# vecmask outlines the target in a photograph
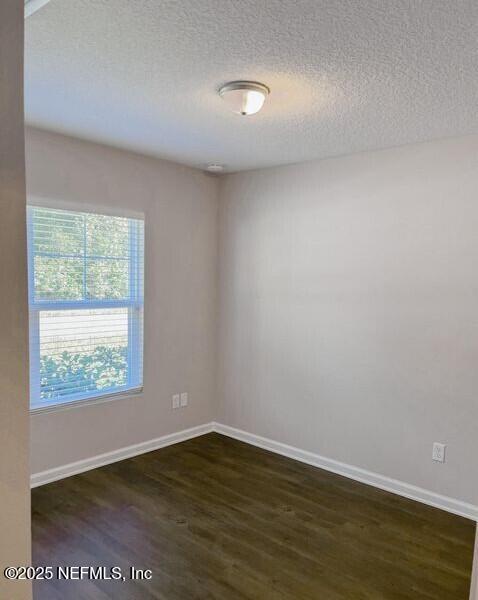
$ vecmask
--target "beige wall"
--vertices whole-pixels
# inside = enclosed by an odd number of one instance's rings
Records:
[[[218,421],[474,504],[478,503],[477,457],[478,453],[478,311],[478,136],[472,136],[290,166],[230,175],[222,179],[220,191],[220,295]],[[448,443],[447,464],[431,462],[433,441]]]
[[[22,600],[31,597],[29,585],[7,581],[2,575],[6,565],[25,565],[30,563],[30,522],[28,428],[28,372],[26,263],[25,242],[25,185],[23,116],[23,0],[1,0],[0,5],[0,235],[0,460],[0,597],[10,600]]]
[[[215,340],[217,255],[217,180],[193,169],[34,129],[26,129],[27,194],[62,201],[126,208],[145,213],[145,321],[144,394],[139,397],[33,415],[31,419],[31,460],[34,473],[208,422],[212,420],[215,388]],[[183,391],[189,392],[189,407],[175,411],[171,410],[171,394]]]

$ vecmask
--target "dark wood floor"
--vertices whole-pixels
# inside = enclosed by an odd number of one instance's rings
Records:
[[[35,489],[32,494],[33,520],[33,556],[35,565],[65,565],[120,566],[128,578],[130,565],[153,571],[152,581],[69,581],[35,582],[35,600],[122,600],[267,599],[372,600],[468,600],[475,526],[472,522],[215,434],[211,434]]]

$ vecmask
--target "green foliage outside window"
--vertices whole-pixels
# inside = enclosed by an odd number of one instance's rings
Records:
[[[60,355],[40,356],[40,374],[41,396],[45,399],[51,399],[69,395],[76,391],[72,387],[72,382],[81,387],[83,391],[95,391],[127,384],[127,346],[97,346],[91,353],[85,354],[64,351]]]
[[[35,212],[33,247],[35,301],[45,301],[120,300],[129,297],[130,240],[128,219],[102,215],[59,211],[37,208]],[[127,384],[127,339],[124,345],[103,344],[91,347],[88,352],[61,351],[63,344],[60,331],[57,346],[49,348],[49,352],[40,355],[40,386],[42,399],[52,399],[76,393],[75,386],[84,391],[95,391]]]
[[[129,293],[129,242],[128,219],[103,215],[59,212],[57,217],[52,217],[52,210],[37,209],[35,216],[34,254],[35,294],[37,301],[52,299],[70,301],[98,299],[125,299]],[[52,218],[56,220],[55,227],[51,227]]]

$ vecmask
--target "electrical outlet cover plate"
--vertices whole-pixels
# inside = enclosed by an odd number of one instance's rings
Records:
[[[434,442],[433,447],[432,459],[437,462],[443,463],[445,462],[446,446],[445,444]]]
[[[188,405],[188,393],[181,393],[180,402],[181,407],[184,407]]]
[[[174,409],[178,409],[180,406],[180,395],[178,394],[174,394],[172,397],[172,408]]]

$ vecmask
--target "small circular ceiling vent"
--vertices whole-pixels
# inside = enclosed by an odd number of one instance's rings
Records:
[[[247,81],[235,81],[226,84],[220,88],[219,93],[230,109],[235,113],[247,116],[252,115],[260,111],[264,104],[266,98],[271,90],[265,85],[257,82]]]
[[[222,173],[224,170],[224,165],[217,163],[209,163],[206,168],[207,171],[211,173],[216,173],[214,174]]]

